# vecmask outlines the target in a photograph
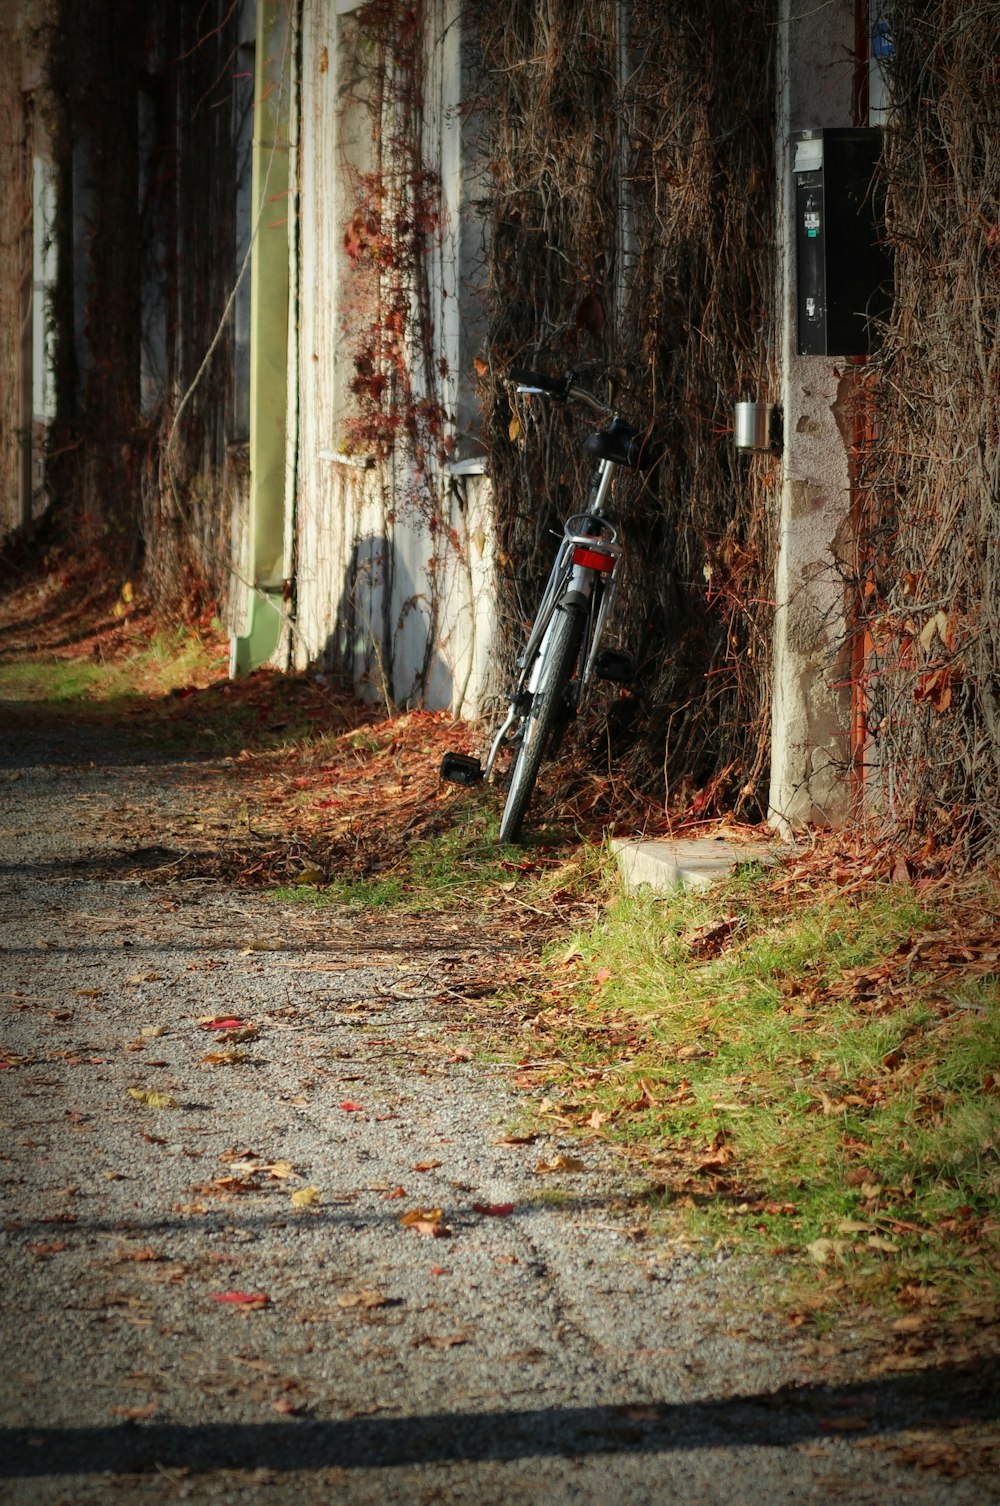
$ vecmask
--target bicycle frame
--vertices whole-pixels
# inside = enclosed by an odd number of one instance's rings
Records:
[[[559,606],[570,594],[588,604],[588,620],[581,651],[574,710],[584,707],[591,687],[594,664],[617,591],[617,571],[622,549],[616,529],[603,514],[617,465],[613,460],[598,460],[586,513],[573,514],[565,523],[564,534],[524,649],[518,659],[518,680],[508,712],[492,743],[482,775],[488,781],[500,750],[534,693],[547,639]]]
[[[631,678],[632,658],[628,653],[600,647],[615,600],[622,549],[618,533],[605,511],[618,467],[648,471],[657,461],[648,445],[649,431],[641,432],[593,394],[578,386],[572,373],[558,379],[527,368],[510,365],[507,377],[519,393],[543,395],[560,402],[579,402],[600,416],[602,426],[584,440],[582,448],[595,464],[585,510],[568,518],[540,603],[517,662],[517,680],[505,718],[493,738],[484,767],[477,756],[449,751],[442,759],[440,778],[470,786],[492,778],[500,749],[506,744],[512,751],[507,793],[498,833],[500,842],[517,842],[543,761],[557,750],[566,725],[585,705],[595,678],[624,684]]]

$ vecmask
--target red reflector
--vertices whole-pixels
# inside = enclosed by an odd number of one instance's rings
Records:
[[[606,553],[577,546],[574,550],[572,563],[589,568],[607,572],[611,571],[614,566],[614,557]]]

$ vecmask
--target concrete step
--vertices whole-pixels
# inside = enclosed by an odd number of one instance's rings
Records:
[[[706,887],[724,878],[739,865],[755,863],[773,863],[788,851],[787,846],[776,839],[772,841],[731,842],[720,836],[702,836],[693,838],[636,840],[632,839],[612,839],[612,845],[627,886],[631,889],[647,886],[656,891],[667,891],[679,886]]]

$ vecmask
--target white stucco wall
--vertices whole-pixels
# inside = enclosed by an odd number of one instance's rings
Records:
[[[488,690],[493,592],[489,486],[482,476],[439,476],[443,528],[434,534],[405,502],[410,483],[399,459],[382,469],[365,469],[364,458],[344,455],[342,421],[351,408],[349,385],[354,372],[343,326],[349,274],[342,238],[354,204],[353,172],[367,167],[369,121],[363,108],[350,105],[358,86],[349,1],[304,0],[302,24],[299,205],[298,398],[294,525],[289,537],[289,567],[294,566],[297,617],[291,657],[296,664],[348,658],[361,693],[407,705],[420,698],[420,682],[436,602],[437,628],[422,705],[476,715]],[[445,217],[440,243],[431,248],[432,314],[437,352],[446,363],[444,402],[450,413],[458,410],[459,374],[472,355],[463,348],[459,277],[464,180],[459,103],[462,89],[460,0],[438,0],[428,8],[425,159],[440,169]],[[383,670],[392,661],[392,684],[385,684]]]

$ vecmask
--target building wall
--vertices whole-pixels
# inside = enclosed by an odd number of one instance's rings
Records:
[[[415,485],[404,446],[384,460],[346,444],[345,424],[355,411],[351,394],[355,273],[344,250],[344,234],[356,202],[358,175],[369,170],[370,136],[363,37],[346,6],[338,14],[322,0],[305,0],[302,15],[300,98],[298,311],[297,456],[286,568],[295,575],[295,617],[290,656],[298,666],[317,661],[349,669],[363,694],[393,702],[451,708],[458,714],[476,713],[488,691],[492,585],[488,488],[481,475],[453,475],[446,464],[435,468],[435,519],[409,502]],[[427,7],[423,150],[426,160],[440,169],[443,222],[430,248],[430,312],[436,361],[440,363],[445,407],[455,416],[463,367],[468,368],[472,356],[463,349],[459,266],[462,258],[463,150],[459,112],[461,76],[459,0],[434,0]]]
[[[30,157],[27,148],[25,115],[21,89],[19,50],[16,40],[17,6],[14,0],[0,0],[0,50],[8,64],[0,73],[0,536],[22,523],[22,452],[24,360],[22,329],[26,291],[26,230],[30,238],[31,206],[27,168]]]
[[[43,56],[38,45],[46,10],[39,4],[33,25],[16,0],[0,0],[0,55],[5,60],[0,79],[0,537],[31,522],[45,507],[44,449],[48,424],[53,416],[52,334],[49,302],[56,269],[53,235],[55,188],[44,98]]]

